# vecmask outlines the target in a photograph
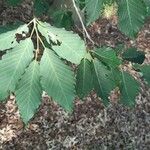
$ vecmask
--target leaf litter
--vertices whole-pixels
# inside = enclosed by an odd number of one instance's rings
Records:
[[[43,101],[39,111],[32,120],[29,125],[25,128],[20,118],[15,102],[15,98],[11,97],[8,102],[0,105],[0,149],[5,150],[13,150],[20,149],[25,150],[34,149],[45,150],[49,149],[54,150],[71,150],[69,149],[78,150],[88,150],[119,149],[126,149],[149,150],[150,146],[150,90],[143,80],[139,77],[137,73],[132,70],[129,64],[124,69],[129,71],[136,78],[140,81],[141,87],[140,94],[136,97],[137,104],[135,108],[131,109],[125,107],[117,103],[118,95],[118,91],[114,91],[112,96],[113,96],[110,107],[104,108],[96,94],[92,91],[85,99],[85,101],[76,100],[74,113],[70,115],[61,108],[48,97],[43,95]],[[147,53],[145,63],[150,64],[150,39],[149,35],[150,31],[150,21],[147,22],[141,31],[135,43],[131,41],[119,32],[116,28],[116,26],[112,27],[110,26],[108,21],[104,19],[95,23],[92,27],[88,29],[91,36],[98,45],[106,44],[109,46],[114,47],[118,41],[124,43],[128,46],[134,44],[139,48]],[[24,11],[19,7],[12,9],[4,9],[0,8],[1,13],[0,18],[0,23],[5,24],[9,22],[20,19],[27,22],[31,19],[31,5],[30,1],[26,0],[21,7],[29,11]]]

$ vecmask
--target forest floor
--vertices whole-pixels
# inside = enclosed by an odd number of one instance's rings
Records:
[[[38,112],[27,127],[24,126],[20,118],[14,97],[12,97],[5,103],[0,105],[0,150],[48,150],[46,149],[55,150],[126,150],[150,150],[150,89],[142,79],[138,78],[140,82],[141,86],[140,92],[136,99],[137,104],[136,104],[135,108],[127,108],[116,102],[118,101],[112,101],[109,107],[104,108],[102,104],[93,91],[84,101],[78,100],[75,101],[75,107],[74,112],[70,115],[67,113],[55,103],[48,96],[44,96],[41,107],[40,107]],[[121,42],[127,45],[133,44],[141,50],[146,52],[146,61],[143,63],[150,63],[150,20],[147,19],[146,23],[139,34],[137,39],[134,42],[128,39],[117,30],[117,28],[107,28],[109,24],[108,20],[102,19],[93,24],[88,30],[94,41],[99,45],[105,44],[113,47],[117,42]],[[0,24],[2,25],[19,20],[25,22],[29,22],[31,18],[31,11],[30,2],[16,8],[6,8],[0,0]]]

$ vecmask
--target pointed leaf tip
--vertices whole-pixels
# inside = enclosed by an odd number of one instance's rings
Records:
[[[26,70],[25,74],[23,76],[19,82],[15,93],[16,95],[16,100],[19,110],[20,113],[23,120],[26,125],[31,118],[32,118],[40,104],[41,104],[41,100],[42,90],[40,82],[40,68],[38,62],[34,60],[29,66]]]
[[[134,106],[135,104],[135,99],[139,91],[139,85],[138,83],[129,73],[122,71],[121,75],[122,77],[120,88],[121,96],[121,103],[122,103],[128,106]]]

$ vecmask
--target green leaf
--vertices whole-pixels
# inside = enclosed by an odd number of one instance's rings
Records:
[[[37,109],[41,103],[42,87],[41,89],[40,80],[40,69],[39,65],[37,61],[33,61],[29,66],[19,82],[16,92],[15,91],[16,96],[16,100],[19,110],[20,113],[23,120],[25,124],[27,124],[29,120],[33,117]]]
[[[85,8],[85,1],[87,0],[76,0],[76,3],[77,5],[81,10]]]
[[[121,80],[122,78],[120,87],[121,97],[121,103],[123,103],[125,105],[130,106],[134,106],[135,104],[135,99],[139,91],[139,85],[135,79],[128,73],[126,72],[122,72],[121,75]]]
[[[102,98],[104,105],[108,106],[107,105],[109,104],[109,100],[108,97],[111,91],[114,89],[115,85],[113,81],[112,79],[111,81],[111,71],[106,68],[106,66],[104,66],[101,62],[96,59],[94,61],[93,59],[93,64],[94,74],[93,72],[94,76],[94,81],[93,79],[95,89],[99,97],[100,96]]]
[[[136,64],[134,64],[133,67],[136,71],[140,72],[140,74],[146,81],[150,86],[150,65],[145,64],[141,66],[142,65]],[[141,73],[142,73],[142,74],[141,75]]]
[[[78,96],[81,98],[85,97],[92,89],[93,87],[92,81],[93,81],[92,71],[91,68],[92,70],[92,65],[90,61],[88,59],[84,58],[81,62],[78,67],[77,74],[77,79],[76,88]]]
[[[23,32],[27,33],[29,30],[26,24],[24,25],[23,25],[18,28],[11,31],[10,31],[0,34],[0,51],[4,51],[4,50],[12,48],[19,44],[16,39],[16,34],[22,34]]]
[[[140,69],[142,73],[144,78],[150,86],[150,65],[144,65],[140,67]]]
[[[22,74],[24,73],[25,69],[29,64],[34,56],[33,53],[34,48],[33,45],[32,40],[29,38],[25,40],[20,42],[20,44],[15,47],[11,50],[6,53],[2,58],[2,60],[0,60],[0,100],[3,100],[8,97],[8,95],[12,92],[14,92],[16,85],[18,81],[21,77]]]
[[[70,29],[73,25],[72,12],[65,10],[56,10],[58,11],[54,11],[54,13],[50,16],[52,16],[52,20],[53,20],[55,26],[60,28],[64,27],[66,29]]]
[[[23,25],[23,23],[19,21],[16,22],[12,24],[0,25],[0,34],[4,33],[5,32],[6,32],[13,30],[17,30],[15,29],[19,28],[19,26]]]
[[[144,0],[145,3],[147,8],[147,16],[150,16],[150,0]]]
[[[97,49],[93,52],[96,57],[104,63],[109,66],[113,68],[114,68],[118,67],[121,63],[121,60],[117,57],[116,53],[112,48],[108,47],[102,47],[104,48],[99,48]]]
[[[108,5],[112,5],[116,0],[105,0],[105,2],[104,3]]]
[[[15,6],[21,3],[23,0],[6,0],[6,1],[8,5]]]
[[[52,44],[52,49],[61,57],[73,63],[78,64],[79,64],[81,60],[84,56],[86,52],[86,49],[84,41],[80,39],[80,38],[77,34],[73,34],[73,32],[66,31],[66,30],[54,27],[46,23],[39,22],[38,27],[38,28],[41,33],[46,39],[49,44],[51,44],[51,40],[52,41],[57,44],[53,45]]]
[[[47,13],[48,9],[49,9],[49,5],[47,1],[45,0],[34,0],[34,13],[36,16],[40,16],[46,13]]]
[[[121,73],[119,69],[120,68],[111,68],[110,70],[111,74],[108,78],[112,81],[113,81],[114,84],[119,87],[121,82]]]
[[[145,58],[145,53],[141,51],[137,51],[137,49],[135,48],[129,48],[129,49],[125,51],[122,55],[122,58],[125,60],[140,64],[142,64],[144,62]]]
[[[85,5],[87,18],[86,23],[87,21],[87,25],[91,25],[89,24],[93,22],[96,20],[100,17],[102,9],[103,9],[103,2],[104,4],[105,0],[93,0],[95,1],[91,0],[85,0]]]
[[[119,0],[118,3],[118,11],[119,21],[118,19],[119,23],[119,29],[128,36],[132,38],[134,38],[137,34],[140,28],[143,26],[146,14],[146,7],[143,1],[141,0]]]
[[[114,47],[116,48],[114,49],[118,56],[119,55],[125,50],[125,45],[124,44],[119,42],[120,43],[116,43],[118,44]]]
[[[70,112],[71,110],[72,112],[73,105],[73,101],[75,96],[74,93],[75,88],[74,85],[75,83],[73,73],[68,66],[63,63],[54,53],[54,52],[47,48],[44,51],[43,58],[42,56],[40,68],[41,72],[41,82],[43,89],[47,92],[50,97],[51,95],[53,99],[65,109]]]

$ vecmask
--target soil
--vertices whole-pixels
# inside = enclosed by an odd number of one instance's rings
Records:
[[[34,118],[30,122],[26,127],[21,121],[17,107],[15,103],[15,99],[12,95],[5,104],[0,104],[0,149],[5,150],[71,150],[150,150],[150,89],[144,81],[133,71],[128,68],[129,71],[140,81],[141,87],[140,92],[136,99],[137,104],[136,104],[135,108],[128,108],[119,104],[116,100],[112,101],[109,107],[105,108],[102,104],[100,100],[94,92],[92,92],[82,101],[78,99],[75,100],[75,105],[74,112],[70,115],[60,107],[49,97],[47,95],[43,96],[42,104]],[[88,28],[88,31],[94,41],[98,45],[107,45],[113,47],[119,42],[124,43],[128,46],[130,45],[134,45],[141,50],[146,52],[146,59],[144,63],[150,64],[150,19],[147,18],[147,21],[141,30],[135,42],[129,39],[119,31],[115,25],[111,25],[110,21],[103,19],[96,21],[93,25]],[[3,25],[17,21],[29,22],[32,18],[32,2],[29,0],[25,0],[22,5],[14,8],[10,7],[9,8],[4,5],[4,1],[0,0],[0,24]]]

